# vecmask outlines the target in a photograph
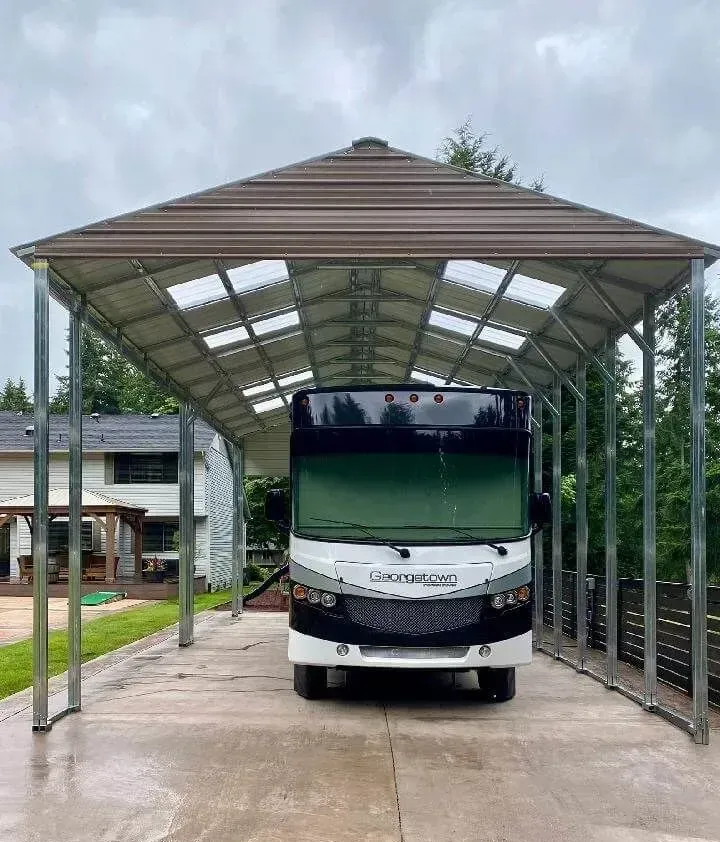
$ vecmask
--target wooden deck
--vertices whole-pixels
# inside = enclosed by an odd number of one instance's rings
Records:
[[[112,583],[101,581],[82,581],[81,586],[82,595],[104,590],[124,592],[130,599],[163,600],[178,596],[178,583],[170,581],[166,582],[153,582],[131,578],[121,578]],[[0,579],[0,596],[21,596],[25,597],[33,595],[33,585],[10,579]],[[48,585],[48,597],[68,597],[68,583],[65,581]],[[194,590],[196,594],[203,593],[208,589],[205,575],[195,575]]]

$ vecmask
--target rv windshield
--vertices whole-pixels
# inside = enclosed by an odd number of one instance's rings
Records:
[[[382,540],[398,543],[468,543],[474,540],[508,540],[528,534],[529,437],[523,433],[505,437],[492,432],[483,437],[414,429],[364,442],[358,433],[322,432],[301,443],[293,457],[293,527],[296,534],[328,540],[370,541],[367,530]]]

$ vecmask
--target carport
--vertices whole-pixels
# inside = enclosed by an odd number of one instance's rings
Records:
[[[605,381],[606,475],[607,683],[684,728],[701,744],[709,740],[705,546],[704,359],[704,271],[720,254],[718,247],[451,167],[366,138],[320,157],[14,248],[13,253],[35,271],[35,528],[33,535],[35,613],[33,730],[46,731],[61,714],[80,709],[79,623],[72,623],[68,710],[48,716],[47,629],[48,393],[48,302],[50,294],[70,311],[70,566],[80,568],[81,438],[80,325],[86,321],[150,377],[181,400],[180,492],[180,646],[192,644],[193,498],[191,461],[194,417],[201,416],[232,444],[235,489],[233,615],[241,611],[243,455],[250,444],[287,431],[288,397],[297,386],[422,381],[441,384],[497,385],[525,389],[535,394],[535,435],[540,443],[544,410],[552,417],[553,445],[552,577],[555,595],[562,592],[560,403],[564,388],[575,397],[578,421],[577,480],[577,582],[585,581],[587,566],[585,387],[587,365],[595,366]],[[655,552],[655,371],[654,308],[689,282],[692,290],[692,595],[693,717],[685,720],[657,700]],[[615,349],[618,336],[628,333],[642,351],[644,392],[644,693],[637,696],[619,685],[615,652],[617,580],[615,512]],[[563,659],[561,601],[555,599],[553,657]],[[536,592],[542,593],[542,542],[535,540]],[[586,643],[580,630],[575,668],[586,673]],[[71,589],[70,617],[79,617],[79,591]],[[535,447],[535,478],[542,480],[542,447]],[[577,617],[585,617],[585,590],[578,585]],[[537,641],[542,642],[542,600],[537,600]]]

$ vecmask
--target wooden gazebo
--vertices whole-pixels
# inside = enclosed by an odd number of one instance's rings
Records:
[[[144,516],[147,510],[124,501],[109,497],[96,492],[82,489],[82,516],[91,518],[98,523],[106,535],[105,570],[105,582],[114,582],[116,577],[116,542],[117,526],[120,521],[124,521],[130,526],[133,536],[134,568],[135,575],[139,581],[142,575],[142,540]],[[34,496],[30,494],[0,502],[0,527],[14,518],[24,517],[32,534],[34,511]],[[48,509],[50,522],[59,517],[69,517],[69,493],[67,488],[49,489],[49,502]]]

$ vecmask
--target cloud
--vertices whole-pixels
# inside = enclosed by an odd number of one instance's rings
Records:
[[[720,239],[720,200],[713,175],[718,155],[720,112],[712,107],[720,79],[720,56],[714,35],[720,22],[720,6],[697,0],[656,0],[538,3],[527,0],[373,0],[352,4],[326,0],[203,0],[94,0],[30,0],[0,6],[0,242],[10,245],[345,146],[355,137],[373,133],[407,149],[432,156],[443,137],[468,116],[516,159],[527,178],[543,172],[551,193],[714,240]],[[32,375],[32,287],[30,273],[8,254],[0,254],[0,377]],[[53,316],[52,366],[64,368],[63,321]]]

